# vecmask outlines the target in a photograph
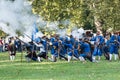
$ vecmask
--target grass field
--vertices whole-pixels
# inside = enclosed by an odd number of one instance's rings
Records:
[[[72,61],[69,63],[65,61],[62,61],[58,60],[58,62],[51,62],[47,61],[41,62],[42,63],[31,61],[33,62],[26,62],[24,58],[22,62],[20,57],[21,55],[22,54],[18,53],[15,61],[11,62],[8,57],[8,53],[0,53],[0,80],[120,80],[120,62],[118,61],[113,61],[111,62],[103,60],[98,63],[92,63],[88,61],[89,62],[84,63],[84,64],[79,61]]]

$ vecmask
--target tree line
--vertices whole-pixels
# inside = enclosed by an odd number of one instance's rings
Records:
[[[69,26],[68,24],[67,26],[72,27],[74,25],[75,25],[79,28],[80,27],[84,27],[84,29],[91,29],[95,31],[97,29],[102,29],[100,30],[105,31],[109,29],[110,27],[113,30],[120,30],[120,23],[119,25],[120,19],[120,4],[119,6],[120,0],[34,0],[32,4],[33,9],[33,13],[37,14],[43,17],[43,19],[49,22],[58,21],[59,23],[59,27],[61,28],[65,28],[66,26],[66,25],[62,24],[63,21],[68,20],[70,21]]]

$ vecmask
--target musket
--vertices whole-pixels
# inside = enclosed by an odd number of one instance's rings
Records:
[[[24,33],[30,40],[31,38],[31,41],[33,41],[30,36]]]

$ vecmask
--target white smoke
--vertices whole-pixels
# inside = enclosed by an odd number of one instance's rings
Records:
[[[58,28],[58,22],[56,20],[55,22],[51,22],[48,26],[49,29],[52,30],[57,30]]]
[[[32,6],[26,1],[28,0],[13,0],[15,1],[9,0],[0,0],[0,29],[6,33],[12,36],[14,36],[18,35],[17,32],[18,31],[23,34],[26,34],[31,37],[33,26],[36,21],[37,23],[40,27],[44,27],[48,26],[47,28],[50,30],[56,30],[57,35],[58,34],[60,34],[61,37],[65,37],[67,33],[67,28],[62,30],[58,28],[59,22],[55,21],[57,22],[51,22],[47,25],[48,22],[47,21],[43,21],[41,17],[39,17],[36,15],[32,14]],[[71,34],[75,37],[80,38],[80,33],[81,35],[84,31],[81,29],[78,29],[74,30]],[[66,26],[70,24],[71,23],[70,20],[64,20],[66,21],[62,21],[62,24]],[[40,31],[37,35],[38,37],[42,37],[43,35]]]
[[[80,29],[76,29],[71,32],[73,33],[71,33],[74,38],[78,39],[83,38],[83,33],[85,33],[85,30],[82,28],[78,28]]]
[[[65,29],[59,29],[57,32],[58,35],[59,33],[60,37],[66,37],[67,33],[67,30]]]
[[[26,1],[28,0],[14,0],[16,1],[8,0],[0,0],[0,29],[4,31],[6,33],[12,36],[16,36],[17,35],[16,31],[18,31],[23,34],[24,33],[26,33],[30,36],[31,35],[32,27],[34,23],[37,19],[37,17],[33,14],[32,13],[32,9],[31,5],[26,4]]]
[[[36,38],[39,37],[43,37],[45,35],[43,33],[39,31],[40,32],[36,33]]]

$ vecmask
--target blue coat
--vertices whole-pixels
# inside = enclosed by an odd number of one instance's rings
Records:
[[[85,42],[83,42],[82,41],[81,46],[83,50],[83,51],[80,55],[80,56],[85,57],[87,57],[87,53],[88,55],[91,51],[91,49],[89,43]]]

